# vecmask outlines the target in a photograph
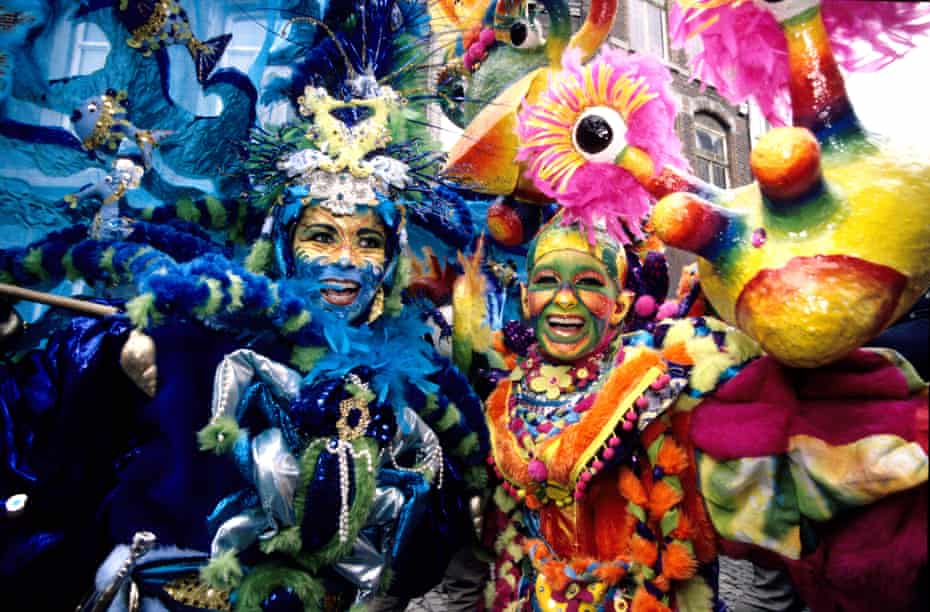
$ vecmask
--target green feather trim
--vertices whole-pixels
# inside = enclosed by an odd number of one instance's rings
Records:
[[[151,220],[157,207],[153,206],[148,206],[143,209],[141,213],[140,218],[147,221],[151,221]]]
[[[227,306],[227,311],[231,312],[243,308],[242,297],[244,290],[244,283],[242,277],[231,272],[227,272],[227,276],[230,281],[228,292],[231,300]]]
[[[462,416],[460,412],[457,408],[454,403],[450,402],[447,406],[445,413],[435,425],[434,428],[437,432],[443,432],[458,424],[461,420]]]
[[[245,260],[245,268],[252,273],[259,274],[263,273],[269,269],[271,263],[273,250],[272,243],[269,238],[259,238],[253,245]]]
[[[43,253],[41,248],[36,247],[31,249],[23,259],[23,267],[29,272],[41,280],[45,280],[49,278],[49,274],[44,268],[42,264],[43,257]]]
[[[218,455],[221,455],[232,451],[236,441],[243,432],[236,421],[232,417],[226,416],[221,416],[207,425],[197,433],[197,438],[199,445],[200,451],[211,451]]]
[[[195,223],[199,223],[201,214],[192,200],[187,197],[181,197],[176,204],[176,209],[178,217],[183,220]]]
[[[225,227],[228,220],[227,212],[220,200],[211,196],[206,196],[204,200],[205,206],[210,216],[211,228],[218,229]]]
[[[74,266],[73,259],[73,247],[68,249],[68,250],[62,259],[62,264],[67,278],[72,281],[79,279],[82,275],[80,271]]]
[[[384,314],[394,317],[398,316],[403,308],[402,293],[409,283],[411,271],[411,266],[409,258],[405,256],[400,255],[394,281],[390,294],[385,298],[384,307]]]
[[[475,466],[471,466],[466,469],[464,475],[464,479],[467,485],[475,490],[485,490],[488,486],[489,482],[487,470],[483,465],[479,465]]]
[[[209,294],[206,302],[200,306],[194,309],[194,313],[201,317],[207,317],[215,315],[219,311],[223,298],[222,284],[218,279],[210,278],[203,279],[208,288]]]
[[[323,356],[329,351],[324,347],[315,347],[295,346],[292,351],[290,362],[303,373],[307,373],[311,371],[322,356]]]
[[[146,292],[128,301],[125,306],[127,314],[134,325],[141,329],[147,329],[151,326],[160,324],[164,317],[155,309],[155,298],[154,294],[150,292]]]
[[[115,283],[119,281],[119,275],[113,264],[113,259],[115,255],[115,247],[109,247],[102,252],[99,264],[100,269],[108,273],[112,282]]]
[[[337,534],[321,548],[313,551],[305,551],[296,558],[302,566],[313,572],[338,560],[350,551],[357,535],[368,516],[373,499],[376,483],[376,470],[368,472],[368,462],[361,457],[367,449],[373,462],[377,461],[378,451],[376,442],[370,438],[364,437],[352,441],[353,455],[358,458],[354,463],[355,497],[349,509],[347,537],[343,543]],[[305,520],[314,520],[303,516],[306,506],[306,493],[314,476],[319,455],[324,450],[329,439],[320,439],[314,441],[300,459],[300,472],[301,484],[295,495],[295,505],[298,526]]]
[[[202,580],[211,586],[223,589],[233,588],[238,585],[243,575],[242,569],[234,551],[229,550],[222,553],[218,556],[210,559],[209,563],[200,570],[200,576]]]
[[[269,562],[257,566],[249,572],[236,591],[236,602],[235,611],[240,612],[262,612],[261,603],[278,587],[291,587],[304,604],[304,612],[317,612],[322,610],[323,599],[325,595],[325,590],[321,582],[300,569],[289,567],[280,562]]]
[[[300,534],[300,527],[296,526],[292,526],[279,530],[274,537],[260,541],[260,547],[262,552],[269,555],[275,553],[282,553],[291,556],[295,556],[299,553],[302,546],[302,540]]]
[[[296,332],[306,325],[311,322],[311,316],[309,310],[303,309],[297,314],[285,321],[281,329],[282,333],[286,335],[292,334]]]
[[[472,432],[463,438],[459,444],[453,449],[452,454],[458,457],[467,457],[473,453],[479,446],[479,440],[476,432]]]
[[[425,417],[435,411],[438,407],[438,400],[436,394],[428,394],[425,401],[424,406],[419,413],[421,417]]]

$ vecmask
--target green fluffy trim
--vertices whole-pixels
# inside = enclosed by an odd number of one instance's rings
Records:
[[[453,450],[452,454],[458,457],[467,457],[473,453],[479,447],[479,439],[476,432],[472,432],[464,437],[460,442]]]
[[[281,553],[291,556],[295,556],[299,553],[302,546],[302,542],[300,534],[300,529],[297,525],[280,530],[271,538],[261,541],[260,546],[261,550],[266,554]]]
[[[149,291],[134,298],[126,303],[126,312],[132,322],[137,328],[146,329],[153,325],[157,325],[163,320],[163,315],[156,310],[155,303],[155,295]]]
[[[199,223],[201,215],[194,202],[189,197],[182,197],[177,201],[176,206],[177,216],[182,220],[195,223]]]
[[[223,296],[222,283],[217,279],[211,278],[207,278],[203,280],[207,286],[209,294],[206,302],[200,306],[194,309],[195,314],[204,317],[216,315],[219,310],[223,300]]]
[[[220,200],[211,196],[206,196],[204,200],[207,211],[210,216],[211,228],[218,229],[225,227],[228,220],[227,212]]]
[[[235,588],[239,583],[243,576],[243,572],[236,555],[235,551],[230,550],[222,553],[218,556],[210,559],[209,563],[200,570],[200,575],[202,580],[211,586],[222,589]]]
[[[368,463],[363,457],[365,450],[369,453],[373,462],[377,463],[378,451],[376,442],[370,438],[364,437],[352,441],[353,455],[357,458],[354,463],[355,496],[349,510],[347,539],[341,542],[338,533],[326,544],[321,548],[313,551],[304,551],[297,558],[301,565],[313,572],[340,559],[350,551],[357,535],[368,516],[373,499],[376,483],[376,470],[368,472]],[[301,483],[295,495],[295,505],[298,526],[305,520],[313,520],[312,517],[303,517],[306,506],[306,493],[314,476],[319,455],[324,449],[329,439],[320,439],[311,444],[300,459],[300,467]]]
[[[256,566],[244,579],[236,592],[236,602],[235,611],[240,612],[262,612],[261,604],[277,587],[291,587],[303,603],[304,612],[317,612],[321,610],[325,593],[323,585],[309,574],[299,569],[287,566],[279,562],[269,562]]]
[[[218,418],[210,423],[197,433],[197,438],[199,445],[200,451],[211,451],[218,455],[221,455],[232,451],[237,439],[243,433],[236,421],[232,418],[227,416],[223,416]]]
[[[461,421],[462,416],[460,412],[457,408],[454,403],[450,402],[447,407],[445,412],[438,422],[435,424],[434,429],[439,432],[443,432],[454,426]]]
[[[68,250],[62,259],[62,265],[65,271],[65,274],[68,280],[74,281],[82,277],[81,273],[75,266],[73,260],[73,247],[68,249]]]
[[[475,466],[471,466],[466,469],[464,475],[464,480],[468,486],[475,490],[483,490],[487,489],[489,482],[487,470],[484,465],[479,465]]]
[[[42,264],[43,256],[42,248],[31,248],[23,259],[23,268],[41,280],[46,280],[50,276],[44,268]]]
[[[311,371],[322,356],[328,352],[326,348],[322,347],[313,347],[295,346],[292,351],[290,362],[303,373],[307,373]]]
[[[109,247],[102,252],[99,264],[100,269],[107,272],[110,276],[111,282],[115,283],[119,280],[119,275],[113,265],[113,259],[115,255],[115,247]]]
[[[411,272],[411,265],[408,257],[400,255],[393,285],[391,292],[386,296],[384,304],[384,313],[389,316],[394,317],[398,316],[403,308],[402,294],[404,290],[409,283]]]
[[[311,322],[311,316],[309,311],[304,309],[297,314],[285,321],[281,329],[282,333],[286,335],[293,334]]]
[[[270,239],[264,238],[259,238],[253,245],[248,255],[245,260],[245,268],[252,273],[259,274],[266,272],[270,267],[272,259],[273,247]]]
[[[230,301],[226,309],[230,312],[241,309],[243,307],[242,298],[244,291],[244,283],[242,277],[231,272],[227,272],[227,276],[230,281],[228,292],[230,297]]]

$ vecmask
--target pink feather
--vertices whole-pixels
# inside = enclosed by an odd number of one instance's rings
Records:
[[[748,2],[706,9],[683,8],[675,1],[670,7],[669,24],[673,47],[684,48],[693,35],[701,41],[701,47],[690,59],[694,77],[716,88],[720,94],[736,105],[753,97],[769,121],[777,126],[790,123],[791,112],[788,82],[787,46],[779,26],[772,14]],[[925,3],[879,2],[856,0],[823,0],[822,14],[838,63],[848,71],[875,71],[898,59],[915,46],[913,38],[930,33],[930,5]]]

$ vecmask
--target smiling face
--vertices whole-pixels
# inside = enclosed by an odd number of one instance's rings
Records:
[[[602,261],[588,253],[571,249],[549,251],[537,260],[530,271],[524,302],[525,313],[535,330],[540,352],[556,361],[569,362],[584,358],[603,346],[609,331],[619,325],[629,305],[628,296],[619,290],[615,279]]]
[[[295,257],[296,277],[314,283],[310,299],[313,305],[352,323],[368,310],[384,279],[386,259],[386,232],[384,224],[373,210],[366,209],[354,215],[338,216],[319,206],[306,206],[301,214],[293,234],[292,247]]]

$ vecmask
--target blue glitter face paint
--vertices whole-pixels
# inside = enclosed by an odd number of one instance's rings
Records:
[[[368,310],[378,289],[383,281],[383,269],[367,264],[362,268],[355,267],[346,259],[333,264],[326,263],[322,257],[311,261],[297,259],[295,263],[295,280],[304,282],[309,293],[309,301],[312,307],[350,323],[355,321]]]

